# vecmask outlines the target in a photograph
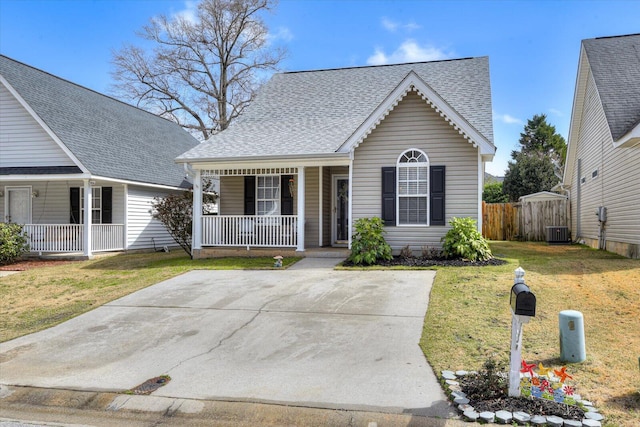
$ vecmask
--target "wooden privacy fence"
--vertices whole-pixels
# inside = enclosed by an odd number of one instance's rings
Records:
[[[570,227],[569,220],[569,201],[565,199],[559,200],[549,200],[530,201],[519,203],[499,203],[491,204],[483,202],[483,236],[488,239],[496,240],[546,241],[546,226],[563,226]]]
[[[518,233],[518,210],[515,203],[488,203],[482,202],[482,208],[483,216],[482,233],[485,238],[492,240],[515,240]]]

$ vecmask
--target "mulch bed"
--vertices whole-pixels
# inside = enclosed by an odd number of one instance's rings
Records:
[[[61,265],[70,263],[78,261],[64,260],[55,260],[33,259],[26,260],[21,260],[14,263],[8,265],[4,265],[0,266],[0,271],[24,271],[44,267],[48,267]]]
[[[485,261],[472,261],[460,259],[451,259],[436,257],[432,258],[406,257],[395,256],[391,261],[382,260],[378,261],[375,265],[384,266],[394,266],[417,267],[444,266],[469,267],[493,266],[506,264],[507,261],[495,258]],[[354,266],[354,264],[346,260],[343,265],[348,267],[350,266]]]
[[[481,376],[472,375],[459,378],[460,388],[467,396],[470,401],[469,404],[479,413],[484,411],[495,412],[502,410],[510,412],[516,412],[520,411],[532,415],[555,416],[565,419],[581,420],[584,419],[584,411],[578,406],[561,403],[549,400],[529,397],[511,397],[504,395],[489,397],[480,397],[478,392],[487,387],[485,381]]]

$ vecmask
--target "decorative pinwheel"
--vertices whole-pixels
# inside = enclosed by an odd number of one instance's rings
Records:
[[[532,377],[534,377],[534,373],[533,370],[536,366],[536,364],[527,364],[525,360],[522,360],[522,369],[519,371],[522,373],[527,373]]]
[[[563,383],[564,383],[567,378],[569,379],[573,379],[573,377],[567,373],[566,372],[566,366],[564,366],[559,370],[553,370],[554,374],[560,378],[560,382]]]

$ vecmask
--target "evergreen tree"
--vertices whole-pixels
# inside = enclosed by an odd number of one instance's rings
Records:
[[[521,147],[520,151],[513,151],[511,155],[513,160],[509,162],[503,185],[503,193],[508,194],[510,201],[517,201],[521,196],[542,191],[548,191],[561,180],[561,176],[566,154],[566,143],[563,137],[557,133],[555,127],[547,123],[545,114],[541,114],[529,119],[519,140]]]

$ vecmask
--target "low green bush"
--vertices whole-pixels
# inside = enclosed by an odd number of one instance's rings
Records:
[[[441,240],[443,243],[443,253],[448,258],[460,258],[472,261],[484,261],[493,258],[490,248],[488,243],[477,229],[476,225],[476,221],[471,218],[458,218],[454,217],[450,221],[451,228]]]
[[[23,232],[23,228],[21,225],[12,223],[0,223],[0,265],[4,265],[12,263],[25,253],[29,251],[29,246],[26,235]]]
[[[351,249],[351,253],[348,260],[356,265],[370,265],[375,263],[379,260],[392,260],[392,249],[386,242],[383,235],[384,233],[383,223],[382,218],[374,217],[372,218],[362,218],[357,220],[354,225],[355,232],[352,237]]]

